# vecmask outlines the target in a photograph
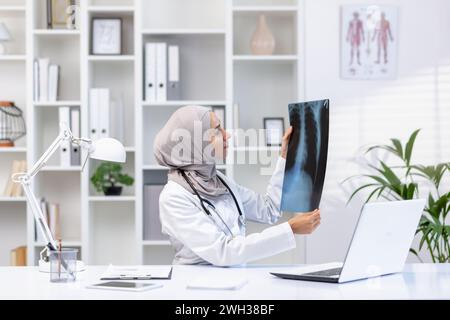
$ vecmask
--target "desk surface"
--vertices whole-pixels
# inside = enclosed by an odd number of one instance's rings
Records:
[[[105,271],[107,267],[88,267],[87,271],[78,274],[77,282],[69,284],[56,284],[50,283],[48,274],[39,273],[36,268],[0,268],[0,300],[9,299],[50,299],[54,300],[69,299],[83,300],[104,299],[153,299],[182,300],[209,300],[213,299],[226,300],[329,299],[450,299],[450,264],[433,265],[429,264],[406,265],[403,273],[344,284],[330,284],[278,279],[268,273],[275,270],[279,272],[290,269],[296,266],[251,266],[240,268],[219,268],[199,266],[174,266],[172,281],[150,281],[163,283],[163,288],[140,293],[85,289],[85,285],[98,282],[99,276]],[[218,291],[192,290],[186,289],[187,284],[194,278],[206,275],[212,277],[222,277],[245,276],[249,281],[247,285],[238,291]]]

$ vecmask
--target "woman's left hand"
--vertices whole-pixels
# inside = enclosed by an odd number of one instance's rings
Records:
[[[282,145],[281,150],[281,157],[285,159],[287,158],[288,147],[290,139],[291,136],[293,131],[293,127],[291,126],[288,130],[283,137]]]

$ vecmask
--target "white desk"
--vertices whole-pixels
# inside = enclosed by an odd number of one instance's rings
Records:
[[[278,279],[270,275],[269,271],[283,271],[294,266],[251,266],[244,268],[225,269],[209,267],[185,266],[174,266],[172,280],[161,281],[165,287],[141,293],[135,293],[85,289],[85,284],[98,282],[99,276],[105,271],[107,267],[88,267],[87,271],[79,274],[77,282],[70,284],[52,284],[49,280],[49,275],[39,273],[36,268],[0,268],[0,300],[7,299],[75,299],[79,300],[108,299],[130,299],[209,300],[213,299],[231,300],[324,299],[450,299],[450,264],[440,265],[418,264],[406,266],[404,273],[344,284],[329,284]],[[193,278],[206,275],[220,277],[231,277],[235,275],[244,275],[249,278],[249,283],[243,288],[237,291],[210,291],[186,290],[186,284]]]

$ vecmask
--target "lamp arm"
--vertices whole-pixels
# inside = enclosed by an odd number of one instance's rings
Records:
[[[39,227],[44,237],[47,244],[48,249],[55,251],[57,250],[57,244],[55,239],[54,239],[46,219],[45,219],[40,205],[36,197],[32,191],[30,185],[29,181],[22,180],[21,184],[24,191],[26,197],[30,205],[30,208]]]

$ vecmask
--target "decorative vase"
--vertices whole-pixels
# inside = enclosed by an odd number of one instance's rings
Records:
[[[123,188],[121,187],[106,187],[103,189],[104,191],[105,196],[120,196],[122,193]]]
[[[257,55],[272,55],[274,52],[276,44],[275,39],[272,33],[267,24],[265,15],[260,14],[259,18],[258,25],[252,37],[251,44],[251,50],[252,54]]]

